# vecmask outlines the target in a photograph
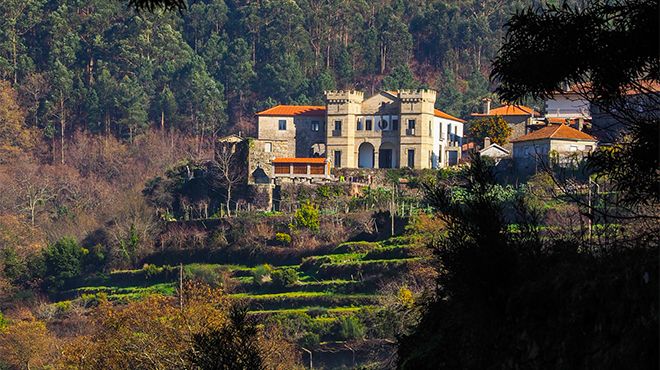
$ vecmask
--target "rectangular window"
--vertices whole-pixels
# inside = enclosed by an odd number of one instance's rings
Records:
[[[319,121],[312,121],[311,126],[311,130],[315,132],[318,132],[320,129],[320,125]]]
[[[413,130],[415,129],[416,121],[413,119],[409,119],[408,122],[408,128],[409,130]]]
[[[342,127],[342,121],[340,120],[338,120],[334,122],[334,130],[337,131],[341,131]]]
[[[448,143],[451,142],[451,124],[447,124],[447,141]]]
[[[268,152],[272,152],[272,143],[268,142],[266,142],[264,146],[264,151],[270,153]]]
[[[408,149],[408,167],[410,168],[414,168],[415,156],[415,150],[413,149]]]
[[[335,150],[334,153],[334,166],[338,168],[342,167],[341,166],[341,151],[337,150]]]
[[[363,130],[363,127],[362,120],[363,119],[359,118],[357,120],[357,130],[359,131]]]
[[[365,128],[366,130],[371,131],[372,129],[372,120],[370,119],[366,119]]]
[[[429,133],[430,138],[432,135],[432,123],[430,120],[428,125]]]
[[[286,130],[286,120],[279,120],[278,122],[278,126],[279,130]]]
[[[393,119],[392,122],[392,130],[398,130],[399,128],[399,120],[397,119]]]

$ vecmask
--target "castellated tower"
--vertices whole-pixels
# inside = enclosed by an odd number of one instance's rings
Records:
[[[327,111],[326,139],[327,149],[327,155],[330,159],[335,167],[357,167],[357,162],[355,148],[355,138],[356,116],[361,114],[361,108],[364,97],[363,92],[350,90],[334,90],[325,92]]]
[[[401,106],[400,110],[401,116],[400,144],[401,146],[399,162],[403,165],[408,164],[414,164],[414,168],[426,168],[431,160],[433,145],[432,128],[434,120],[434,106],[436,99],[436,91],[432,90],[425,89],[421,90],[399,90],[398,95]]]

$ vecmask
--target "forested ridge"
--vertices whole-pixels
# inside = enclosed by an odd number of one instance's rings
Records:
[[[324,89],[351,88],[372,92],[382,88],[405,88],[427,87],[439,90],[438,105],[452,114],[464,116],[475,109],[480,99],[488,94],[490,65],[505,32],[503,26],[510,15],[530,2],[526,1],[334,1],[302,1],[280,0],[256,1],[221,0],[189,1],[186,9],[175,11],[138,12],[124,1],[76,0],[5,0],[0,3],[0,78],[10,82],[12,89],[18,92],[18,103],[25,112],[25,125],[50,142],[53,161],[66,161],[66,154],[59,149],[77,131],[114,136],[118,139],[129,141],[150,127],[179,131],[194,136],[202,143],[204,138],[232,131],[251,132],[254,128],[253,112],[274,104],[321,104]]]

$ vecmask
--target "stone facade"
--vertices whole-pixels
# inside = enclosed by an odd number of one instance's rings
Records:
[[[366,99],[361,91],[326,91],[326,106],[277,106],[262,112],[258,113],[258,138],[254,149],[264,153],[254,155],[255,161],[264,162],[267,158],[298,157],[327,157],[335,168],[392,168],[409,167],[421,169],[441,167],[459,162],[464,121],[435,109],[436,92],[432,90],[413,90],[383,91]]]

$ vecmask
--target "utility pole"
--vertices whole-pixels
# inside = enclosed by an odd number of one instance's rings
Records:
[[[592,178],[589,178],[588,183],[588,207],[589,211],[588,228],[589,226],[588,235],[589,240],[590,244],[592,240],[592,235],[593,223],[594,213],[592,203],[592,183],[595,185],[596,189],[596,196],[598,195],[599,191],[599,184],[591,179]]]
[[[390,206],[391,224],[391,236],[393,237],[395,233],[395,194],[396,188],[394,184],[393,185],[392,190],[392,194]]]
[[[180,310],[183,310],[183,267],[182,263],[180,263],[179,268],[179,300]]]

